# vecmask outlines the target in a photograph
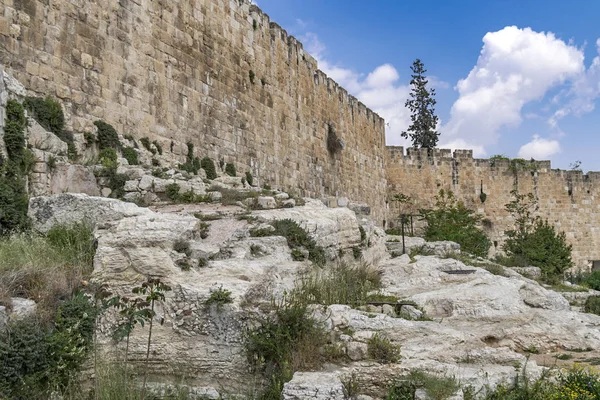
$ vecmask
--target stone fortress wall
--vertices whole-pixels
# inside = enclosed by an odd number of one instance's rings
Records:
[[[591,267],[594,261],[600,260],[600,172],[583,173],[579,171],[568,171],[551,169],[550,161],[535,161],[533,168],[511,168],[510,161],[500,160],[474,159],[470,150],[457,150],[435,149],[430,157],[425,149],[407,149],[406,155],[402,147],[388,146],[386,168],[389,188],[389,198],[398,193],[413,196],[418,207],[425,208],[432,206],[440,189],[452,190],[457,198],[489,220],[484,228],[493,243],[492,254],[499,250],[505,238],[504,231],[513,227],[513,220],[505,210],[505,205],[513,199],[510,192],[517,186],[519,193],[533,193],[539,204],[539,215],[546,219],[558,229],[565,232],[568,242],[573,245],[573,259],[578,267]],[[387,226],[397,225],[398,203],[389,201]],[[482,189],[486,196],[483,204],[480,197]]]
[[[409,149],[406,155],[401,147],[385,147],[384,121],[317,68],[316,60],[304,51],[303,46],[248,0],[1,0],[0,5],[0,63],[27,88],[30,94],[55,96],[63,102],[69,129],[82,140],[84,132],[93,130],[93,120],[102,119],[114,125],[121,134],[158,141],[165,150],[161,161],[165,164],[184,161],[188,142],[194,143],[197,155],[235,163],[239,172],[251,171],[258,185],[266,184],[314,198],[344,197],[371,205],[373,219],[380,225],[394,225],[398,212],[395,202],[385,202],[395,193],[413,194],[420,207],[429,207],[440,188],[451,189],[469,206],[474,207],[491,222],[488,232],[499,250],[503,240],[503,231],[512,224],[504,208],[517,181],[520,192],[535,192],[540,204],[540,214],[566,233],[574,248],[573,256],[580,267],[600,258],[600,214],[595,200],[600,174],[552,170],[549,162],[538,162],[535,173],[520,171],[515,175],[506,161],[474,160],[470,151],[435,150],[431,158],[425,152]],[[326,150],[329,124],[346,144],[344,149],[333,155]],[[485,203],[480,202],[481,186],[487,195]]]
[[[298,41],[246,0],[3,0],[0,4],[0,63],[33,94],[55,96],[63,102],[68,118],[68,128],[78,137],[93,129],[93,120],[102,119],[113,125],[120,134],[159,141],[165,151],[163,158],[168,162],[184,162],[188,141],[195,145],[196,155],[234,163],[240,173],[251,171],[258,185],[266,184],[311,197],[344,197],[371,205],[374,219],[383,219],[386,190],[384,121],[317,68],[317,64]],[[346,145],[344,149],[332,155],[326,150],[329,123]]]

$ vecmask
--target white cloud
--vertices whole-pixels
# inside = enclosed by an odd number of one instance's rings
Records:
[[[550,156],[560,152],[561,150],[559,142],[556,140],[550,140],[542,138],[538,135],[534,135],[531,141],[520,148],[518,155],[519,157],[527,159],[531,158],[539,160],[542,159],[546,159]]]
[[[543,98],[549,89],[581,73],[584,69],[583,62],[584,56],[581,50],[555,37],[552,33],[536,32],[528,28],[520,29],[511,25],[496,32],[488,32],[483,39],[483,47],[477,63],[466,78],[459,81],[456,86],[460,98],[452,105],[450,121],[443,127],[442,132],[452,142],[457,144],[459,139],[482,152],[485,148],[498,142],[500,128],[507,126],[517,126],[522,122],[521,110],[526,103]]]
[[[570,89],[566,95],[563,93],[556,95],[558,103],[563,94],[570,100],[567,104],[557,110],[548,120],[549,125],[553,128],[558,129],[558,122],[563,118],[571,114],[578,116],[593,111],[595,107],[595,101],[600,95],[600,38],[596,42],[597,51],[599,55],[594,58],[589,68],[581,73],[574,81]]]
[[[484,147],[476,144],[470,143],[462,139],[455,139],[448,142],[443,142],[437,147],[445,149],[450,149],[453,151],[459,149],[473,149],[473,156],[477,158],[481,158],[488,155]]]
[[[325,47],[316,34],[309,32],[299,37],[307,51],[316,59],[321,70],[356,97],[362,102],[386,120],[386,144],[391,145],[400,145],[407,146],[411,143],[399,135],[410,125],[410,112],[404,106],[410,90],[409,86],[401,84],[399,72],[390,64],[382,64],[366,75],[357,73],[351,69],[342,67],[334,64],[325,59]],[[443,81],[437,81],[442,85]]]

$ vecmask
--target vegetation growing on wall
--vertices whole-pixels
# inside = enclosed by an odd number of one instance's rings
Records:
[[[122,150],[123,159],[124,157],[127,161],[129,165],[138,165],[139,163],[138,154],[136,150],[134,148],[130,147],[124,147]]]
[[[434,208],[430,210],[420,210],[420,214],[427,222],[427,226],[424,237],[428,241],[450,240],[459,243],[462,250],[475,255],[485,257],[491,245],[491,242],[479,227],[482,217],[466,207],[463,202],[456,199],[452,191],[445,191],[442,189],[436,197],[436,203]]]
[[[236,170],[235,165],[232,163],[227,163],[225,166],[225,173],[230,176],[235,177],[237,173]]]
[[[23,107],[17,100],[8,100],[6,107],[6,116],[4,130],[4,138],[7,154],[7,159],[3,160],[0,154],[0,235],[6,235],[16,231],[28,229],[29,225],[29,220],[27,216],[28,202],[28,196],[26,190],[26,183],[27,175],[34,161],[33,155],[26,147],[25,136],[26,120]]]
[[[197,174],[201,167],[201,163],[199,158],[194,155],[194,146],[190,141],[187,144],[188,152],[187,150],[186,162],[183,164],[179,164],[179,168],[185,171],[192,173]]]
[[[36,121],[45,129],[55,134],[60,139],[68,145],[68,158],[71,160],[76,160],[78,156],[75,146],[72,132],[68,132],[64,130],[65,122],[64,114],[60,104],[57,100],[50,97],[43,98],[33,97],[27,97],[24,102],[24,106]]]
[[[100,150],[109,148],[118,149],[120,148],[120,143],[118,135],[114,127],[102,120],[98,120],[93,123],[97,128],[97,139]]]
[[[44,98],[32,97],[27,97],[24,102],[24,105],[38,123],[47,130],[53,133],[63,140],[65,140],[63,133],[65,122],[64,115],[60,103],[55,99],[48,97]]]
[[[213,160],[208,157],[204,157],[201,161],[201,168],[205,170],[207,178],[211,180],[216,179],[217,177],[216,168]]]

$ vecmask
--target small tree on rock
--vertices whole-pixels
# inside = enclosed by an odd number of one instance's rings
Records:
[[[435,114],[434,107],[436,103],[435,97],[435,89],[427,89],[428,81],[424,75],[427,71],[420,59],[416,59],[411,68],[412,72],[410,84],[412,88],[409,98],[404,105],[411,111],[411,124],[407,130],[401,133],[402,137],[411,139],[413,147],[424,148],[430,149],[435,148],[438,142],[440,133],[435,130],[438,122],[438,118]]]

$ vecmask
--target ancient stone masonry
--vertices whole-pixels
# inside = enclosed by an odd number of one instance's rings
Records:
[[[504,231],[513,227],[513,222],[503,206],[513,199],[510,193],[516,187],[520,193],[533,193],[539,203],[539,216],[547,219],[559,230],[565,232],[569,243],[573,245],[573,258],[577,267],[590,267],[593,260],[600,260],[600,176],[600,172],[590,172],[585,175],[581,172],[552,169],[549,161],[537,161],[526,167],[513,168],[508,160],[473,159],[471,150],[456,150],[453,155],[451,150],[436,149],[429,156],[426,150],[408,149],[405,156],[403,148],[390,146],[387,150],[387,173],[389,198],[398,193],[412,196],[419,208],[431,207],[435,201],[434,197],[441,189],[452,190],[458,198],[484,216],[484,229],[494,243],[492,253],[499,250],[505,238]],[[388,204],[388,224],[397,224],[398,204],[390,200]],[[481,197],[482,190],[486,195]]]
[[[0,4],[0,63],[21,82],[31,94],[55,96],[62,100],[67,112],[68,128],[78,137],[93,129],[93,122],[100,118],[115,126],[119,134],[158,141],[166,151],[162,158],[169,163],[184,161],[188,142],[194,143],[197,155],[235,163],[239,172],[251,171],[259,185],[267,184],[313,197],[336,196],[370,204],[377,220],[382,221],[386,187],[384,163],[385,153],[384,121],[316,68],[317,64],[298,41],[246,0],[52,0],[3,0]],[[345,145],[343,150],[333,154],[326,149],[330,124]]]

